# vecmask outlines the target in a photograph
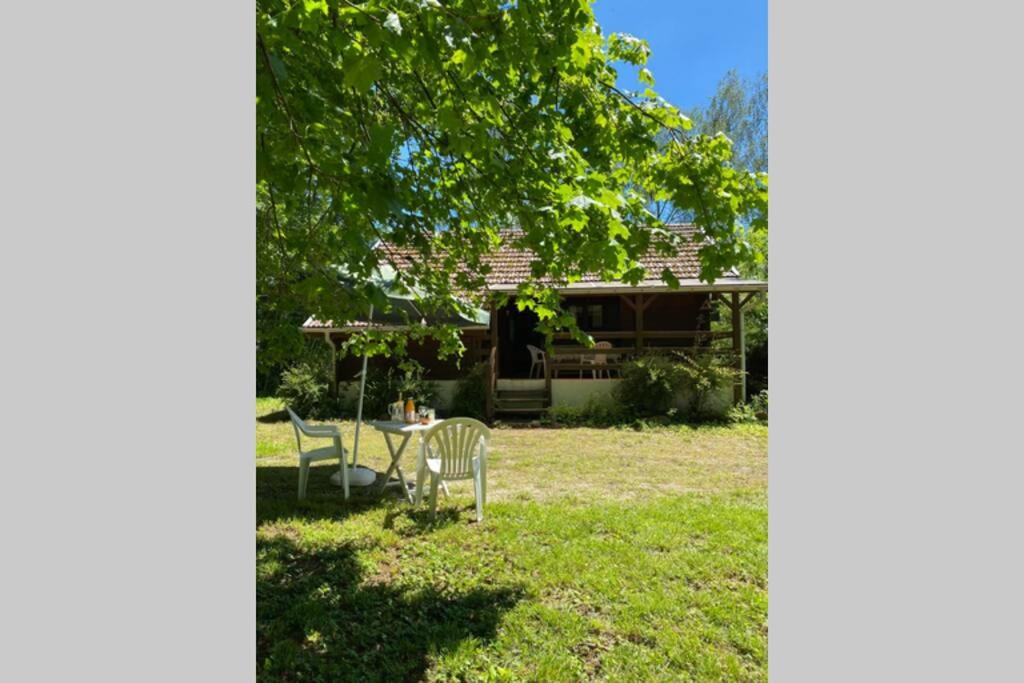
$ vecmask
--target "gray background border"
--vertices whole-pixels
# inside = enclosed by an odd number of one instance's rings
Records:
[[[104,2],[6,3],[0,26],[0,56],[5,64],[0,112],[0,193],[3,197],[0,288],[5,325],[1,340],[3,429],[0,507],[3,549],[0,613],[4,633],[1,680],[240,681],[255,678],[254,305],[255,238],[254,3],[189,2],[151,3]]]
[[[1021,589],[1021,373],[1019,360],[1021,219],[1016,202],[1021,192],[1021,11],[1016,3],[858,2],[772,0],[769,20],[771,231],[769,510],[769,671],[773,681],[1004,680],[1019,669]]]

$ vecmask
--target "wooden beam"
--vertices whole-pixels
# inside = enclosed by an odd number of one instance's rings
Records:
[[[488,362],[488,372],[486,377],[485,396],[485,412],[488,419],[493,419],[494,411],[495,388],[499,370],[499,362],[498,355],[499,341],[498,310],[496,306],[492,304],[490,310],[490,346]]]
[[[742,313],[738,293],[734,292],[731,295],[731,299],[733,350],[736,355],[735,365],[738,372],[743,373],[745,364],[743,357],[743,342]],[[741,379],[734,386],[734,403],[742,403],[744,400],[744,384],[741,373]]]
[[[658,298],[659,294],[655,293],[644,299],[643,304],[643,310],[646,310],[654,300]]]
[[[731,337],[731,332],[703,330],[644,330],[644,338],[682,338],[701,337],[718,338]],[[635,330],[615,330],[613,331],[594,331],[592,336],[603,340],[622,339],[627,340],[635,338]],[[560,332],[553,335],[554,340],[567,340],[573,337],[568,333]]]
[[[629,306],[630,309],[635,311],[636,307],[633,301],[628,296],[624,295],[620,295],[620,299]]]
[[[552,403],[552,370],[550,360],[550,353],[546,353],[544,363],[543,365],[544,369],[545,391],[546,395],[545,399],[546,403],[546,407],[551,407]]]
[[[750,292],[741,300],[739,304],[741,308],[744,306],[760,292]]]
[[[494,403],[495,372],[497,348],[492,346],[489,353],[488,370],[484,379],[485,385],[484,389],[485,395],[485,414],[488,420],[492,419],[494,415]]]
[[[491,349],[496,349],[498,346],[499,333],[498,326],[498,309],[493,304],[490,308],[490,328],[489,332],[490,342]]]
[[[635,301],[635,327],[636,335],[635,342],[636,352],[639,354],[643,349],[644,338],[643,333],[644,295],[637,293]]]
[[[556,346],[548,358],[555,366],[559,365],[558,359],[569,357],[589,357],[598,355],[621,356],[628,356],[634,352],[633,347],[614,347],[610,349],[598,349],[578,347],[568,347],[564,349]],[[670,351],[694,351],[694,346],[669,345],[663,346],[649,346],[646,350],[666,352]],[[701,352],[733,354],[733,350],[729,348],[705,346],[707,347],[697,347],[697,351]]]

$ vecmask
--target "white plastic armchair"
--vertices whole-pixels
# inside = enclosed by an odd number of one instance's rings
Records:
[[[530,377],[533,378],[534,371],[539,365],[540,369],[538,373],[538,377],[545,377],[546,353],[541,349],[533,345],[526,345],[528,350],[531,355],[531,360]]]
[[[608,355],[604,354],[595,354],[586,361],[595,366],[595,368],[592,372],[592,378],[597,379],[604,375],[609,378],[611,377],[611,369],[608,363]],[[601,350],[609,350],[614,347],[609,341],[600,341],[595,343],[594,348]]]
[[[289,406],[287,409],[295,431],[300,461],[300,468],[298,488],[298,496],[300,500],[305,498],[308,481],[310,463],[322,460],[339,459],[344,496],[347,501],[349,497],[348,466],[346,462],[347,450],[343,448],[341,440],[341,433],[337,426],[329,425],[307,425]],[[333,439],[333,445],[304,451],[302,440],[303,435],[311,439]]]
[[[474,490],[478,523],[483,520],[483,510],[486,500],[486,488],[487,450],[490,440],[490,430],[479,421],[469,418],[448,418],[425,433],[417,464],[416,504],[421,502],[426,474],[430,474],[430,492],[431,518],[436,515],[438,488],[444,481],[472,479],[474,483]]]

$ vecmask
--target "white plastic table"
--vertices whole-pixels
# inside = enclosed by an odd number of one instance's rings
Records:
[[[400,460],[409,441],[414,434],[418,434],[419,440],[418,448],[422,448],[422,433],[443,421],[444,420],[435,420],[426,425],[418,423],[409,424],[404,422],[394,421],[375,421],[370,423],[376,430],[383,433],[389,450],[392,462],[385,474],[383,481],[379,486],[378,493],[383,493],[384,488],[388,485],[392,472],[397,472],[399,482],[406,497],[409,502],[414,502],[413,492],[409,488],[400,465]],[[391,436],[400,436],[401,440],[396,447]]]

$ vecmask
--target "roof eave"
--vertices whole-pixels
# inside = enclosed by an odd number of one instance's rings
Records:
[[[672,287],[660,280],[644,281],[635,285],[629,285],[619,282],[579,282],[557,288],[558,293],[573,294],[618,294],[642,292],[690,292],[694,293],[709,292],[768,292],[768,283],[764,281],[724,278],[712,284],[696,279],[679,280],[679,287]],[[488,285],[490,290],[501,293],[516,293],[518,285],[513,283],[499,284]]]

